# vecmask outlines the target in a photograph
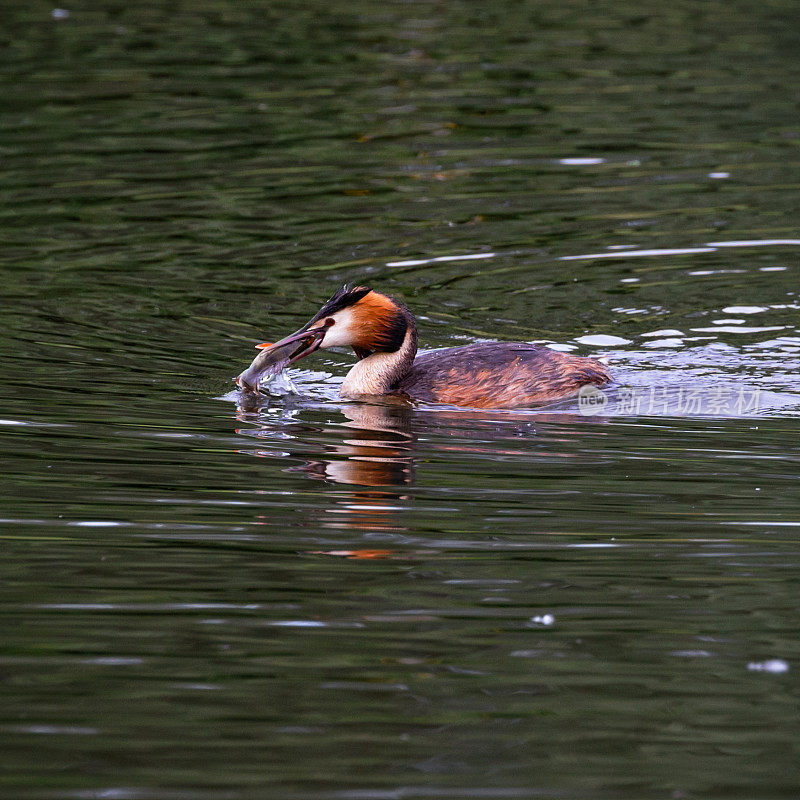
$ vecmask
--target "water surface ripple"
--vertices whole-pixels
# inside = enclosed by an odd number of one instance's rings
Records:
[[[798,7],[795,3],[637,2],[419,2],[81,3],[58,9],[37,1],[7,6],[0,15],[0,153],[3,382],[0,391],[2,498],[0,797],[18,800],[396,800],[400,798],[569,798],[661,800],[797,797],[800,540],[799,228]],[[252,358],[252,345],[295,330],[346,280],[401,295],[417,316],[426,350],[483,340],[524,340],[607,359],[618,381],[596,414],[572,401],[546,408],[500,412],[342,401],[336,390],[353,356],[317,353],[254,404],[235,393],[231,380]]]

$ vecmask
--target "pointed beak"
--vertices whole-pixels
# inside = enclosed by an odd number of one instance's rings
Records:
[[[247,391],[258,391],[258,387],[261,381],[269,377],[276,375],[291,364],[317,350],[323,341],[327,327],[323,325],[309,330],[302,329],[273,344],[267,343],[256,345],[260,352],[254,359],[249,367],[236,378],[236,382],[239,387]]]

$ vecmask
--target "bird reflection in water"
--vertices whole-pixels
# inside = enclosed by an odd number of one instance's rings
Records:
[[[412,485],[414,481],[413,438],[411,431],[411,417],[413,409],[410,403],[402,399],[386,398],[376,403],[354,403],[338,407],[347,418],[341,425],[358,433],[355,438],[343,438],[341,444],[329,447],[330,451],[342,457],[335,459],[314,459],[301,466],[289,467],[288,471],[306,473],[309,477],[332,481],[337,483],[375,487]],[[239,403],[237,418],[240,422],[257,422],[265,436],[274,435],[276,426],[274,420],[253,416],[272,401],[260,394],[242,394]]]
[[[604,421],[597,417],[587,418],[575,413],[539,411],[491,411],[472,409],[422,409],[401,398],[382,397],[373,401],[336,404],[347,420],[325,427],[325,432],[342,436],[335,444],[318,443],[316,456],[302,464],[285,467],[285,471],[353,488],[329,494],[323,511],[314,511],[314,527],[330,530],[351,531],[370,538],[368,542],[337,541],[334,549],[311,552],[354,558],[392,558],[391,550],[376,549],[407,535],[402,513],[410,509],[410,490],[415,485],[419,453],[418,432],[424,434],[426,449],[432,446],[447,459],[459,454],[480,455],[492,458],[519,458],[521,441],[528,443],[522,449],[535,451],[537,458],[576,458],[572,447],[557,448],[574,432],[590,433],[582,423],[593,423],[590,435],[603,435],[596,425]],[[293,406],[297,401],[290,397],[274,398],[246,392],[239,396],[238,419],[249,426],[237,432],[275,442],[297,439],[299,430],[305,431],[304,439],[311,439],[323,429],[291,417],[304,410],[319,410],[319,406]],[[254,455],[275,458],[275,450],[248,450]],[[546,437],[537,437],[536,428],[543,424],[552,425]],[[272,403],[280,404],[280,417],[276,420]],[[284,452],[280,455],[303,458],[301,453]],[[435,432],[435,446],[425,432]],[[370,549],[348,549],[363,544],[368,544]],[[409,557],[407,549],[400,557]]]
[[[286,468],[287,472],[304,474],[310,478],[358,488],[338,498],[334,506],[328,506],[316,521],[319,526],[331,530],[353,530],[390,537],[407,531],[395,518],[409,500],[403,489],[415,483],[414,439],[411,429],[412,405],[399,398],[382,398],[379,402],[346,404],[338,407],[347,419],[340,424],[346,434],[339,444],[325,445],[325,451],[335,457],[312,459],[301,465]],[[240,397],[237,419],[241,422],[255,423],[260,427],[255,431],[251,428],[237,432],[273,438],[286,423],[255,414],[271,402],[270,398],[254,393]],[[314,552],[353,558],[389,558],[394,550],[372,549],[319,551]],[[255,450],[252,454],[266,456],[273,454]]]

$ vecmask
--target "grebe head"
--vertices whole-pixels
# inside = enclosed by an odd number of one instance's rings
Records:
[[[365,286],[352,287],[345,285],[333,295],[309,322],[296,332],[273,344],[267,343],[256,346],[261,350],[249,367],[236,378],[236,382],[241,388],[252,391],[257,390],[260,381],[319,349],[338,347],[352,347],[359,359],[363,359],[375,353],[394,353],[402,346],[409,326],[414,324],[409,312],[401,304]]]

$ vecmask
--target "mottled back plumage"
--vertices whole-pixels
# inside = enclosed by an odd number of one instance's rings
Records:
[[[431,352],[417,356],[410,369],[396,384],[393,391],[419,400],[480,408],[505,407],[518,407],[562,399],[576,395],[581,387],[588,384],[602,386],[611,382],[612,378],[605,366],[594,360],[558,352],[546,347],[531,343],[481,343]]]

